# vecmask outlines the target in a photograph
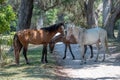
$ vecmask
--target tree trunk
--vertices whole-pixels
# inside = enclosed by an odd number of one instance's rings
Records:
[[[120,41],[120,23],[119,21],[118,33],[117,40]],[[117,21],[120,17],[120,11],[119,14],[117,16]]]
[[[120,24],[119,22],[118,33],[117,40],[120,41]]]
[[[114,33],[115,20],[115,18],[111,16],[112,17],[108,19],[110,20],[108,20],[105,28],[107,31],[108,37],[111,38],[115,38]]]
[[[107,11],[106,13],[107,18],[106,16],[106,18],[103,16],[103,20],[104,18],[103,22],[104,20],[104,26],[107,31],[108,37],[111,38],[115,38],[114,33],[114,29],[115,23],[120,17],[120,8],[119,10],[120,4],[119,6],[120,2],[119,0],[117,0],[115,5],[113,5],[114,1],[113,3],[114,0],[106,0],[103,2],[109,1],[106,3],[110,5],[105,7],[110,7],[107,14]],[[103,3],[103,8],[104,9],[106,9],[104,6],[105,5],[107,5]],[[104,16],[105,15],[105,13],[104,11],[105,11],[106,11],[107,10],[104,10],[103,10],[103,13]]]
[[[37,22],[37,29],[39,29],[43,27],[43,15],[41,15]]]
[[[105,27],[107,22],[110,15],[111,9],[111,4],[112,6],[111,1],[112,0],[103,0],[103,27]]]
[[[84,2],[86,3],[83,5],[85,5],[85,9],[87,21],[88,27],[92,27],[95,23],[95,19],[94,14],[95,16],[94,12],[94,8],[93,10],[94,4],[94,0],[89,0]]]
[[[113,38],[114,38],[114,28],[113,30],[114,24],[114,19],[111,15],[111,10],[112,4],[111,0],[103,0],[103,26],[107,31],[108,37]]]
[[[59,23],[60,22],[64,22],[64,15],[65,14],[61,13],[57,15],[58,19],[56,22]]]
[[[20,10],[19,14],[19,18],[18,23],[17,31],[30,28],[31,20],[33,7],[33,0],[21,0]]]

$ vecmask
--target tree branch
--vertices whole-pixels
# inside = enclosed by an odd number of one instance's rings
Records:
[[[43,11],[45,12],[51,9],[52,9],[57,6],[62,4],[67,0],[65,0],[61,2],[60,2],[56,0],[57,1],[52,4],[55,4],[49,7],[46,5],[45,5],[40,6]],[[40,4],[41,5],[42,3],[43,2],[39,2]]]

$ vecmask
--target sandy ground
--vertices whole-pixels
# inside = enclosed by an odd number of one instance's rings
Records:
[[[120,60],[116,60],[117,56],[120,55],[120,53],[116,53],[114,52],[113,54],[114,48],[115,47],[109,47],[110,52],[111,50],[112,55],[106,55],[106,59],[105,62],[100,61],[102,60],[102,56],[103,54],[100,54],[99,60],[98,62],[94,62],[96,55],[97,51],[95,47],[94,48],[94,58],[90,59],[90,52],[89,48],[88,48],[86,56],[87,60],[87,63],[82,65],[80,63],[80,53],[78,45],[74,44],[70,46],[72,46],[72,50],[74,54],[76,59],[74,60],[72,60],[72,57],[69,51],[67,51],[67,58],[64,60],[62,59],[64,54],[64,45],[62,43],[56,44],[54,51],[54,54],[57,55],[57,61],[60,67],[57,70],[58,75],[60,80],[120,80]],[[102,49],[101,52],[102,53]]]

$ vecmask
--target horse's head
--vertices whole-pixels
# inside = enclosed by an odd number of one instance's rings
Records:
[[[69,27],[67,28],[67,32],[66,39],[69,40],[71,39],[71,36],[75,36],[73,37],[77,40],[76,41],[80,40],[77,38],[80,38],[80,35],[82,35],[84,31],[84,29],[83,28],[72,26],[74,27]]]
[[[62,34],[60,35],[65,35],[64,27],[64,23],[60,23],[59,22],[58,27],[59,25],[58,32]]]
[[[76,26],[72,23],[68,23],[67,26],[67,28],[66,33],[67,31],[66,35],[66,39],[70,41],[71,36],[73,36],[73,27],[74,27]]]

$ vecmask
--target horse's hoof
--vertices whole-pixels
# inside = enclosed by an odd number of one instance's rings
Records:
[[[54,52],[49,52],[52,54]]]
[[[44,63],[43,59],[42,61],[41,59],[41,63]]]
[[[73,60],[75,60],[75,57],[73,55]]]
[[[66,57],[63,57],[63,61],[65,58]]]
[[[85,65],[87,62],[84,62]]]
[[[92,58],[93,58],[93,56],[89,57]]]
[[[98,60],[93,61],[96,62],[98,62]]]
[[[75,60],[75,58],[72,59]]]
[[[46,61],[45,59],[45,63],[48,63],[47,59]]]
[[[28,62],[25,63],[28,65],[30,65],[30,63]]]

